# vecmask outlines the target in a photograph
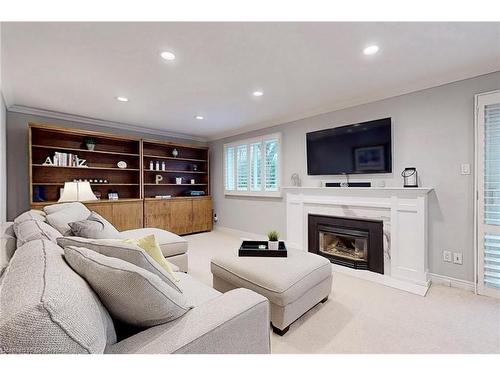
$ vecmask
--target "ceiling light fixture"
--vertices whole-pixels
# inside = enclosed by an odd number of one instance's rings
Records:
[[[120,96],[116,97],[116,100],[122,102],[128,102],[129,100],[128,98]]]
[[[379,50],[379,46],[375,45],[371,45],[367,47],[363,50],[363,53],[366,55],[371,55],[376,54]]]
[[[263,96],[264,93],[261,91],[254,91],[253,94],[253,96],[258,97]]]
[[[205,118],[201,115],[197,115],[193,117],[197,120],[202,120]]]
[[[171,61],[175,60],[176,57],[175,54],[169,51],[164,51],[163,53],[162,51],[160,55],[164,60]]]

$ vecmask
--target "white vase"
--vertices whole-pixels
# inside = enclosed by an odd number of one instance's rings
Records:
[[[278,250],[279,248],[279,241],[268,241],[268,249],[271,250]]]
[[[94,151],[95,147],[95,144],[89,143],[87,143],[86,146],[89,151]]]

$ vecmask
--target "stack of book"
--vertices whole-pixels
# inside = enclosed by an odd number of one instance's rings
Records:
[[[58,166],[65,166],[78,167],[83,165],[79,165],[79,160],[80,160],[77,155],[69,153],[55,152],[53,163],[53,165]]]

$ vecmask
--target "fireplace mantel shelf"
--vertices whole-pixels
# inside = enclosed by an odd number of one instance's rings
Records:
[[[347,192],[352,191],[362,191],[366,192],[373,191],[399,191],[410,192],[429,193],[434,189],[431,187],[419,187],[415,188],[393,187],[325,187],[303,186],[285,186],[281,189],[288,190],[305,190],[312,191],[310,190],[323,191],[329,191],[336,192],[343,191]]]

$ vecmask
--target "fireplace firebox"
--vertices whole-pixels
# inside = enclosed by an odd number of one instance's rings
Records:
[[[333,263],[357,269],[364,269],[383,274],[384,273],[383,250],[383,222],[374,220],[362,219],[356,219],[318,215],[309,215],[308,220],[308,237],[309,251],[318,254],[327,258]]]

